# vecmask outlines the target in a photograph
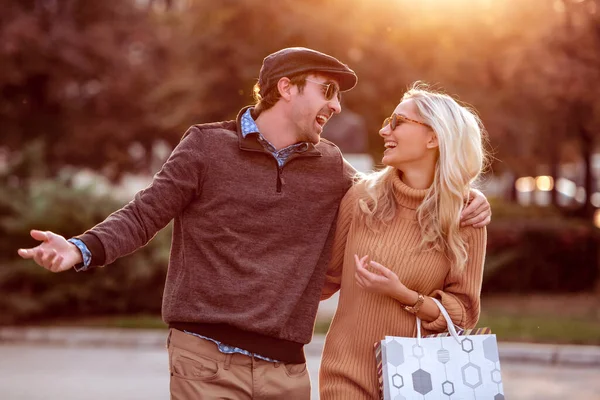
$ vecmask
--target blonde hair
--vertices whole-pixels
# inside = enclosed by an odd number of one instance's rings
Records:
[[[459,271],[463,269],[467,259],[467,251],[466,244],[459,233],[460,215],[465,205],[471,186],[480,174],[484,166],[485,156],[483,141],[485,133],[481,121],[473,110],[456,102],[453,98],[445,94],[432,91],[427,86],[416,82],[403,96],[402,101],[411,99],[417,107],[420,118],[431,127],[437,136],[439,147],[433,183],[417,209],[417,217],[422,236],[421,248],[443,251]],[[377,230],[380,225],[388,223],[394,218],[397,204],[392,181],[398,171],[393,167],[389,167],[362,177],[359,183],[363,185],[365,191],[359,200],[360,214],[370,229]]]

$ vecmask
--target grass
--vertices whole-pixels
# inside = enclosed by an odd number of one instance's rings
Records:
[[[600,345],[600,294],[582,294],[560,295],[492,296],[482,299],[482,313],[478,326],[489,326],[500,340],[531,342],[581,344]]]
[[[482,313],[478,326],[491,328],[501,341],[600,345],[600,300],[595,295],[573,295],[551,296],[538,295],[522,296],[504,296],[487,297],[482,300]],[[136,315],[134,316],[112,316],[70,320],[51,321],[44,324],[54,326],[73,326],[95,328],[162,329],[167,327],[158,315]],[[330,319],[318,319],[315,325],[315,334],[325,334],[330,324]]]
[[[500,341],[572,344],[600,345],[600,323],[583,319],[565,318],[556,319],[552,317],[536,316],[483,315],[477,325],[479,327],[490,327]],[[315,333],[324,334],[330,326],[330,320],[319,320],[315,326]]]
[[[600,345],[600,296],[592,294],[577,294],[575,295],[507,295],[487,296],[482,299],[482,313],[477,327],[490,327],[500,341],[575,344]],[[326,333],[330,323],[326,318],[317,321],[315,328],[315,333]]]
[[[42,326],[75,327],[98,328],[111,328],[134,329],[167,329],[167,326],[158,315],[124,315],[122,316],[115,316],[95,317],[71,320],[73,319],[50,321],[45,322]]]
[[[600,322],[576,318],[559,318],[548,316],[525,315],[521,316],[493,315],[482,315],[478,324],[481,327],[490,327],[499,340],[510,341],[548,343],[575,344],[600,345]]]

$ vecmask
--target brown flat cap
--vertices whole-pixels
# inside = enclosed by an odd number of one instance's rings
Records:
[[[283,77],[290,77],[299,73],[316,72],[321,72],[332,76],[338,81],[341,91],[346,91],[352,89],[356,84],[358,79],[354,71],[344,64],[332,56],[310,49],[302,47],[293,47],[280,50],[265,57],[259,75],[260,95],[264,96],[277,85],[277,82]]]

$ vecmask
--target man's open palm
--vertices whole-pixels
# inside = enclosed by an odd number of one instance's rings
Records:
[[[83,260],[80,252],[75,245],[67,241],[64,237],[49,231],[32,230],[30,233],[33,238],[42,242],[41,244],[33,248],[27,249],[19,249],[18,254],[25,259],[33,259],[39,265],[53,272],[61,272],[69,269]]]

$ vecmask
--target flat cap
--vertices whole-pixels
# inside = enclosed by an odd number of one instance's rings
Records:
[[[260,95],[264,96],[277,85],[277,82],[283,77],[290,77],[301,73],[320,72],[330,75],[338,81],[340,87],[340,91],[346,91],[352,89],[356,84],[358,79],[354,71],[334,57],[318,51],[302,47],[293,47],[280,50],[271,54],[264,58],[259,77]]]

